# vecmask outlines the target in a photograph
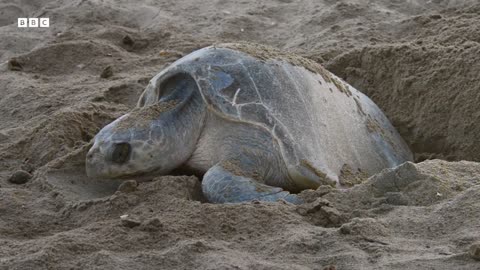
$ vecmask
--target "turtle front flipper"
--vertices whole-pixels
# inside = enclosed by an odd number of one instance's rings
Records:
[[[242,172],[241,171],[233,173],[223,164],[217,164],[207,171],[203,178],[202,185],[202,191],[209,202],[216,203],[235,203],[251,201],[276,201],[281,199],[294,204],[301,204],[303,201],[296,195],[288,192],[278,187],[269,186],[261,183],[247,176],[241,176]]]

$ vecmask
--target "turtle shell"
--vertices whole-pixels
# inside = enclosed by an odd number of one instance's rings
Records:
[[[176,61],[169,67],[153,78],[139,101],[139,105],[156,102],[164,96],[161,85],[174,76],[188,76],[195,81],[204,101],[209,109],[227,118],[248,123],[268,130],[279,144],[285,163],[292,178],[302,182],[304,187],[315,187],[323,181],[338,181],[342,170],[347,166],[350,170],[371,175],[385,168],[395,166],[413,158],[408,147],[383,113],[369,98],[340,79],[313,61],[264,46],[248,44],[221,44],[200,49]]]

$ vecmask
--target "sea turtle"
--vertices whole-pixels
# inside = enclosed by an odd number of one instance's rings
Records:
[[[95,136],[94,143],[86,158],[87,176],[105,178],[131,178],[149,175],[165,175],[176,169],[203,177],[202,190],[208,201],[216,203],[239,202],[255,200],[270,201],[281,199],[294,203],[300,203],[301,199],[294,193],[309,188],[314,189],[323,184],[338,185],[343,170],[370,175],[413,159],[408,147],[383,113],[370,99],[313,61],[264,46],[249,44],[220,44],[200,49],[178,60],[152,78],[139,100],[136,108],[106,126]]]

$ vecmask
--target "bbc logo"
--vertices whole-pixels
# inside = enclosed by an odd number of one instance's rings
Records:
[[[49,27],[49,18],[18,18],[18,27]]]

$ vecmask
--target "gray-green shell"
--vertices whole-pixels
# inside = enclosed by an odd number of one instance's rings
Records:
[[[391,167],[412,159],[412,155],[408,147],[382,112],[369,98],[319,66],[306,59],[270,56],[262,47],[247,47],[251,50],[261,50],[252,55],[246,50],[237,50],[230,44],[202,48],[180,59],[152,79],[139,101],[140,104],[150,104],[158,101],[162,82],[179,73],[187,73],[195,79],[205,102],[211,110],[232,120],[246,122],[268,129],[280,146],[283,158],[293,179],[297,177],[299,167],[306,167],[319,175],[323,174],[332,180],[338,180],[342,167],[347,165],[354,170],[358,169],[371,175],[384,168]]]

